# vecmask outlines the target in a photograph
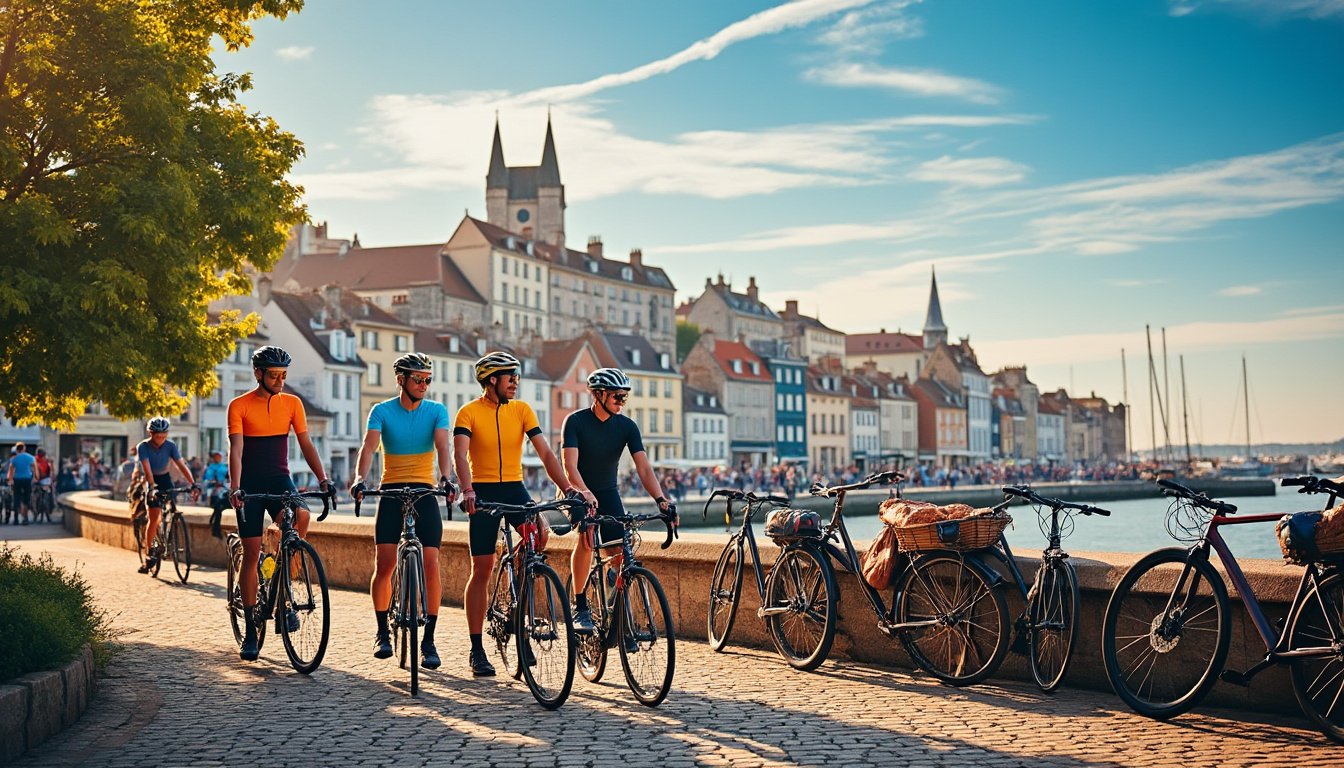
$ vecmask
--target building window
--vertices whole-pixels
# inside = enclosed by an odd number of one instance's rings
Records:
[[[407,294],[395,294],[392,298],[391,305],[404,305],[408,303],[409,299]]]
[[[368,349],[375,350],[379,349],[378,340],[378,332],[366,330],[361,333],[361,347]]]
[[[371,386],[381,386],[381,364],[374,362],[368,363],[368,381]]]
[[[501,262],[502,272],[507,275],[508,272],[508,257],[501,257]]]
[[[673,411],[670,409],[665,411],[664,426],[664,431],[668,433],[673,432]]]
[[[409,348],[409,337],[405,335],[399,334],[394,336],[394,343],[395,351],[400,352],[406,352]]]

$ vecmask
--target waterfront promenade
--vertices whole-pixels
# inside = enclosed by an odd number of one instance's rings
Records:
[[[1069,688],[1049,696],[1024,683],[994,682],[969,689],[950,689],[921,676],[843,660],[832,661],[811,675],[792,671],[772,652],[736,649],[728,654],[712,654],[702,642],[679,640],[676,679],[669,699],[655,711],[634,703],[615,663],[598,686],[576,678],[573,696],[558,713],[540,710],[522,684],[504,677],[473,680],[466,669],[463,612],[445,606],[439,635],[445,668],[423,674],[421,696],[408,697],[406,675],[392,662],[372,659],[368,596],[355,591],[333,590],[333,641],[321,669],[307,678],[287,666],[277,637],[270,637],[257,664],[238,661],[222,603],[224,573],[216,568],[194,569],[187,585],[136,574],[133,553],[69,536],[60,526],[5,527],[0,536],[31,552],[49,551],[61,564],[77,564],[119,633],[122,649],[110,666],[87,713],[75,725],[17,762],[19,766],[328,765],[593,765],[598,763],[671,766],[719,765],[1234,766],[1337,766],[1341,752],[1299,718],[1207,708],[1164,724],[1133,715],[1113,695]]]

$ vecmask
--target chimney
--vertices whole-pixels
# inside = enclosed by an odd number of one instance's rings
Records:
[[[587,253],[594,258],[600,259],[603,258],[603,242],[600,235],[593,235],[588,238],[587,249]]]
[[[341,302],[342,294],[342,290],[340,286],[335,284],[329,284],[322,287],[322,295],[324,302],[329,310],[333,321],[339,322],[343,319]]]
[[[717,285],[724,288],[725,284],[723,273],[719,272],[717,276]]]
[[[271,277],[262,275],[258,280],[256,285],[258,302],[261,306],[265,306],[271,301],[272,285]]]
[[[705,345],[708,351],[712,353],[715,349],[715,333],[712,328],[707,328],[702,333],[700,339]]]
[[[630,251],[629,257],[629,261],[632,266],[642,267],[642,249],[638,248],[635,248]]]
[[[754,301],[758,301],[758,290],[754,276],[750,276],[746,293],[749,298]]]
[[[785,316],[794,317],[798,315],[798,300],[786,300]]]
[[[357,233],[354,233],[353,240],[351,244],[351,248],[360,248],[361,246],[359,238]]]

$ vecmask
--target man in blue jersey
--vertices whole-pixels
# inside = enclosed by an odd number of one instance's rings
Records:
[[[28,525],[28,510],[31,505],[32,490],[36,460],[32,455],[27,453],[25,443],[19,442],[14,445],[14,453],[9,460],[6,471],[6,482],[11,486],[12,498],[11,502],[14,506],[17,521],[24,525]]]
[[[603,367],[592,373],[586,380],[594,402],[589,408],[573,412],[566,418],[563,429],[563,460],[568,479],[590,504],[596,504],[596,514],[621,515],[625,512],[620,496],[617,472],[622,453],[628,449],[642,485],[664,513],[674,508],[662,494],[661,487],[648,460],[638,425],[621,413],[631,388],[630,380],[622,370]],[[580,588],[591,566],[594,548],[592,536],[579,536],[571,558],[571,571],[575,585],[575,610],[573,620],[575,632],[587,634],[594,631],[594,624],[586,596]],[[622,537],[622,526],[612,523],[603,523],[598,530],[601,542],[619,545]],[[620,569],[622,554],[616,553],[609,563],[612,569]]]
[[[191,470],[183,460],[175,442],[167,438],[171,424],[165,417],[154,417],[149,420],[146,427],[149,437],[140,443],[136,449],[145,482],[144,496],[148,507],[148,519],[142,543],[145,549],[145,556],[137,572],[149,573],[159,558],[158,552],[151,546],[156,534],[162,512],[162,502],[155,491],[172,489],[173,483],[169,471],[169,466],[176,466],[189,484],[194,484]],[[199,490],[193,490],[193,499],[198,496]]]
[[[431,488],[437,475],[439,483],[453,492],[448,477],[452,467],[449,431],[451,424],[446,407],[425,397],[432,379],[432,362],[423,353],[410,353],[395,360],[394,369],[400,392],[398,397],[374,404],[368,415],[366,434],[357,461],[357,472],[350,490],[352,498],[361,499],[366,487],[362,478],[369,472],[374,454],[381,442],[384,466],[381,486],[385,491],[400,488]],[[393,655],[388,616],[392,592],[391,580],[402,530],[401,501],[382,497],[377,510],[375,526],[376,563],[370,586],[377,626],[374,644],[374,657],[384,659]],[[439,569],[439,554],[442,537],[442,521],[436,497],[427,496],[417,500],[416,534],[422,543],[426,609],[426,622],[421,646],[422,666],[430,670],[442,665],[434,641],[442,588]]]
[[[229,505],[228,498],[228,466],[223,460],[223,455],[221,451],[215,450],[210,453],[210,463],[205,467],[202,480],[207,496],[210,501],[212,512],[210,523],[212,535],[216,538],[222,538],[221,522],[223,509]]]

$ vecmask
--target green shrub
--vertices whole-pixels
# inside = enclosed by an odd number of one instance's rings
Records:
[[[7,544],[0,544],[0,683],[31,672],[54,669],[75,658],[84,644],[91,643],[97,661],[101,664],[107,657],[110,635],[106,615],[95,603],[87,582],[76,572],[69,572],[55,564],[48,553],[36,558]]]

